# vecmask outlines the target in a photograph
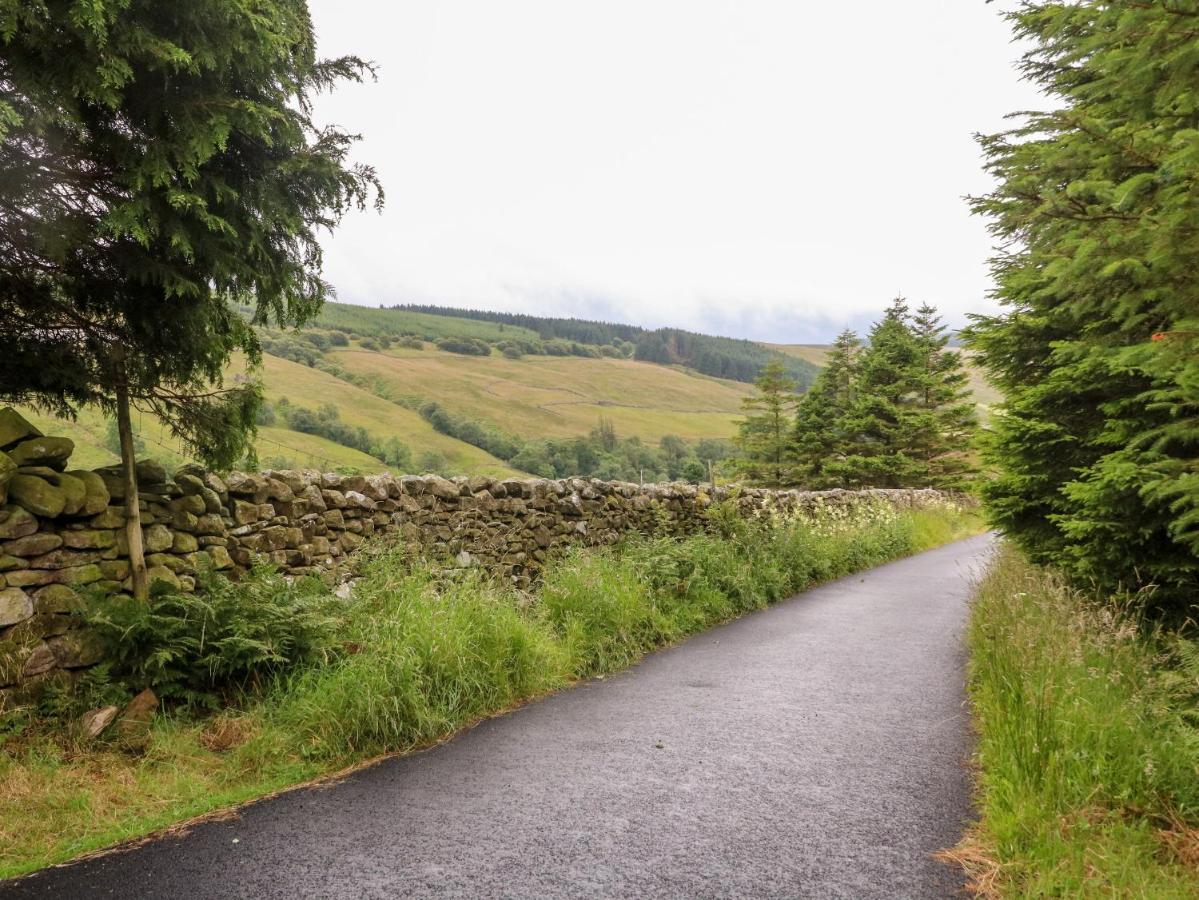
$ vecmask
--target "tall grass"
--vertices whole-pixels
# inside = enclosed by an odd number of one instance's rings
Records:
[[[198,720],[181,715],[158,722],[147,754],[137,758],[101,747],[80,748],[63,739],[25,739],[0,756],[0,877],[11,876],[384,753],[402,752],[430,743],[478,719],[583,678],[623,668],[658,647],[785,597],[801,589],[978,530],[971,512],[953,507],[903,512],[881,506],[745,522],[723,509],[713,513],[713,533],[684,538],[636,538],[614,548],[570,551],[547,566],[538,589],[529,595],[471,574],[449,579],[431,567],[414,567],[401,548],[376,554],[355,589],[330,659],[276,676],[266,689],[214,717]]]
[[[979,893],[996,896],[1056,897],[1060,896],[1199,897],[1199,645],[1150,627],[1113,603],[1100,603],[1069,590],[1051,573],[1034,567],[1011,550],[1004,552],[978,588],[969,635],[971,649],[970,692],[978,727],[978,788],[981,824],[951,856],[968,865]]]

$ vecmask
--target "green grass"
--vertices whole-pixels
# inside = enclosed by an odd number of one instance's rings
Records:
[[[978,530],[972,513],[951,507],[915,512],[868,508],[849,518],[824,517],[744,522],[719,507],[713,516],[714,532],[685,538],[643,537],[609,549],[575,550],[551,562],[536,593],[523,594],[474,574],[448,581],[409,559],[403,547],[384,548],[368,563],[334,642],[343,649],[328,662],[296,669],[214,717],[192,718],[181,711],[158,720],[144,755],[130,755],[109,747],[82,747],[36,718],[24,731],[14,726],[0,759],[0,877],[11,877],[386,754],[418,749],[478,720],[583,678],[621,669],[653,650],[813,585]]]
[[[520,337],[538,340],[538,333],[527,328],[479,320],[442,316],[405,310],[382,309],[357,305],[326,302],[312,325],[318,328],[348,329],[362,336],[397,336],[403,334],[414,334],[430,340],[448,336],[477,338],[492,342]]]
[[[595,428],[601,417],[611,420],[621,437],[637,437],[656,444],[663,435],[672,434],[688,439],[731,438],[741,417],[741,400],[752,392],[752,386],[703,376],[687,370],[631,360],[534,357],[512,360],[501,357],[470,357],[428,349],[421,351],[395,347],[383,353],[353,349],[328,352],[325,357],[353,374],[376,378],[395,396],[434,400],[453,413],[463,415],[526,439],[581,436]]]
[[[1031,566],[1013,550],[1005,550],[978,588],[970,629],[970,689],[978,730],[978,801],[982,821],[950,856],[967,865],[979,894],[1007,897],[1199,897],[1199,646],[1150,628],[1113,603],[1099,603],[1067,589],[1050,573]]]

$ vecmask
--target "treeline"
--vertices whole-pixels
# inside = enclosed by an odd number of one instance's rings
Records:
[[[683,365],[705,374],[743,382],[752,382],[771,360],[781,364],[790,377],[802,388],[813,381],[818,368],[810,363],[784,355],[747,340],[705,335],[672,328],[649,330],[636,326],[586,320],[541,317],[525,314],[461,309],[432,305],[396,305],[393,310],[507,325],[536,332],[544,342],[570,341],[599,348],[609,346],[622,350],[627,346],[632,346],[631,356],[637,360],[668,365]]]
[[[756,483],[777,486],[798,485],[814,489],[880,487],[930,487],[964,490],[976,474],[971,452],[977,421],[959,354],[948,348],[948,336],[934,308],[925,304],[912,314],[903,299],[897,299],[871,330],[866,345],[849,329],[837,337],[825,368],[802,399],[796,392],[797,386],[782,367],[772,365],[757,379],[758,394],[743,401],[747,415],[735,440],[741,453],[737,466],[744,477]]]
[[[710,468],[735,455],[731,442],[720,440],[702,440],[693,445],[678,436],[666,435],[654,446],[635,437],[619,438],[611,421],[601,418],[596,428],[585,436],[526,441],[447,410],[434,400],[419,404],[418,411],[437,431],[480,448],[522,471],[548,478],[580,476],[629,481],[687,481],[697,484],[708,479]]]
[[[402,471],[410,470],[413,462],[411,450],[405,443],[395,436],[381,437],[372,434],[362,426],[353,426],[341,421],[337,407],[327,403],[314,410],[293,404],[284,396],[275,404],[263,402],[258,411],[257,424],[263,426],[282,425],[291,430],[324,438],[342,446],[357,450],[381,461],[387,465]]]
[[[408,305],[375,310],[348,319],[355,326],[337,324],[344,316],[321,320],[322,327],[293,332],[257,330],[264,352],[314,367],[327,349],[349,346],[351,341],[368,350],[386,350],[393,344],[421,350],[427,342],[445,352],[485,357],[497,353],[511,359],[534,356],[631,359],[658,364],[685,366],[706,375],[751,383],[771,361],[777,362],[801,389],[813,382],[819,367],[746,340],[704,335],[670,327],[650,331],[636,326],[571,319],[544,318],[522,314],[456,309],[448,307]],[[462,326],[462,334],[447,333],[457,322]],[[397,319],[391,324],[385,318],[390,311]]]
[[[678,436],[666,435],[654,446],[635,437],[619,438],[611,422],[603,418],[589,434],[577,437],[526,441],[464,416],[452,413],[434,401],[411,404],[436,431],[477,447],[529,474],[552,478],[581,476],[624,481],[686,481],[697,484],[706,481],[714,468],[733,458],[736,450],[728,440],[702,439],[693,445]],[[360,426],[346,424],[333,404],[324,404],[315,410],[292,403],[286,396],[274,404],[264,402],[258,413],[259,426],[281,426],[297,432],[314,435],[372,456],[396,470],[452,474],[442,453],[428,450],[415,458],[407,444],[395,436],[381,437]],[[280,458],[273,461],[274,467],[287,468],[292,462]]]

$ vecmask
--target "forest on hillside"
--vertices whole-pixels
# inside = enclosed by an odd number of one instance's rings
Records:
[[[749,340],[707,335],[674,328],[646,329],[639,326],[572,318],[560,318],[429,305],[408,304],[390,307],[394,310],[468,320],[498,323],[535,332],[542,341],[564,340],[591,346],[633,344],[633,358],[652,363],[687,366],[703,374],[744,382],[752,382],[771,360],[780,360],[791,378],[802,388],[812,384],[818,369],[808,362],[787,356]]]

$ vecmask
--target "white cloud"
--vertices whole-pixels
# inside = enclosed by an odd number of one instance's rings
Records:
[[[343,88],[319,104],[320,117],[365,135],[356,156],[377,166],[389,196],[385,214],[354,214],[327,243],[327,273],[344,301],[369,304],[417,301],[666,324],[779,341],[821,339],[880,310],[897,291],[936,304],[957,324],[966,311],[988,309],[986,264],[990,243],[983,222],[970,216],[962,197],[988,187],[971,133],[999,129],[1004,113],[1039,104],[1030,87],[1017,82],[1008,30],[993,4],[955,0],[818,4],[763,0],[503,0],[372,3],[361,0],[311,0],[323,54],[357,53],[380,64],[378,83]]]

